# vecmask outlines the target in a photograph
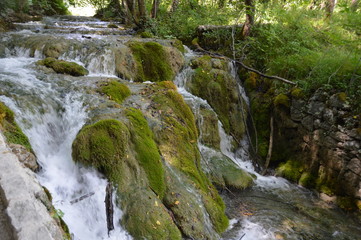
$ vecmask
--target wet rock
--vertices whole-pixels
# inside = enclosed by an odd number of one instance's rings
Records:
[[[45,67],[51,68],[56,72],[58,73],[67,74],[74,76],[83,76],[88,74],[88,71],[82,66],[74,62],[70,62],[62,60],[58,60],[54,58],[49,57],[45,59],[38,61],[37,64],[47,66]]]
[[[16,239],[23,240],[36,240],[40,239],[49,240],[60,240],[67,239],[63,231],[49,212],[48,206],[51,206],[51,203],[43,189],[36,178],[35,174],[26,168],[22,167],[15,154],[14,154],[7,149],[3,136],[0,133],[0,184],[7,207],[6,211],[12,226],[15,229]]]
[[[9,144],[9,146],[14,154],[18,157],[19,161],[26,167],[30,169],[35,172],[39,169],[39,164],[38,166],[37,160],[34,154],[28,151],[24,146],[17,144]]]

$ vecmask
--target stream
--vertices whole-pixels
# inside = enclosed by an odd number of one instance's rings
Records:
[[[97,79],[105,77],[115,77],[115,65],[110,45],[117,41],[116,37],[120,35],[125,36],[132,32],[125,29],[110,29],[106,27],[108,23],[93,18],[77,17],[44,18],[43,22],[33,22],[17,25],[18,31],[0,36],[0,42],[8,43],[17,40],[19,44],[6,49],[4,56],[0,58],[0,99],[16,113],[16,120],[28,137],[42,169],[37,175],[39,180],[53,195],[53,204],[69,227],[74,240],[96,240],[100,239],[119,240],[133,239],[116,220],[115,229],[108,234],[104,203],[107,181],[99,172],[73,163],[71,155],[71,145],[77,134],[89,117],[89,104],[96,106],[99,99],[93,94],[84,91],[85,86],[93,85]],[[220,237],[231,240],[286,239],[329,240],[333,239],[348,240],[361,240],[361,227],[358,221],[339,209],[320,200],[316,193],[289,182],[282,178],[271,176],[262,176],[256,172],[247,150],[249,146],[246,136],[237,152],[230,152],[230,138],[218,122],[221,139],[221,151],[240,167],[257,176],[253,187],[240,192],[222,190],[221,194],[227,206],[227,214],[230,219],[230,228]],[[43,58],[41,51],[27,48],[21,45],[21,40],[37,34],[59,36],[85,44],[86,48],[69,50],[66,54],[61,55],[60,59],[75,61],[88,68],[90,76],[78,78],[59,74],[36,71],[35,61]],[[211,109],[207,102],[189,93],[186,88],[186,83],[192,73],[189,67],[180,72],[175,81],[181,94],[196,115],[200,106]],[[198,143],[203,158],[219,153]],[[114,219],[121,219],[122,211],[116,207]],[[240,92],[246,103],[249,101],[240,85]],[[188,59],[194,57],[192,51],[185,55]],[[230,65],[230,70],[237,78],[234,66]],[[89,41],[93,44],[86,45]]]

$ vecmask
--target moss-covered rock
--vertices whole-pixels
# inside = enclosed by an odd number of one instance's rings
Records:
[[[58,60],[54,58],[49,57],[41,61],[40,59],[37,63],[37,64],[46,66],[47,67],[52,68],[55,72],[64,74],[68,74],[74,76],[83,76],[88,74],[88,71],[82,66],[74,62],[70,62],[62,60]]]
[[[24,146],[28,151],[32,151],[32,149],[29,140],[25,134],[22,131],[15,121],[14,114],[8,107],[1,102],[0,103],[0,130],[2,130],[5,137],[8,143],[18,144]]]
[[[220,149],[220,138],[218,124],[218,120],[217,116],[213,110],[205,108],[201,106],[199,110],[199,113],[197,117],[198,126],[200,133],[199,139],[201,143],[205,145],[214,149]]]
[[[295,182],[299,182],[298,181],[301,177],[303,170],[303,166],[301,162],[300,161],[292,160],[288,160],[287,162],[283,163],[282,162],[276,170],[276,171],[279,176],[282,176]]]
[[[207,100],[217,114],[226,132],[233,135],[238,140],[242,139],[243,135],[245,132],[245,125],[242,119],[246,119],[247,114],[244,110],[244,105],[243,101],[239,96],[237,82],[228,71],[227,63],[225,61],[217,59],[217,61],[213,60],[210,56],[203,56],[192,61],[192,66],[195,70],[192,80],[187,82],[187,86],[193,94]]]
[[[133,54],[136,64],[137,74],[135,80],[139,82],[150,81],[156,82],[159,81],[171,81],[179,70],[179,62],[183,63],[183,58],[181,53],[177,50],[175,48],[165,47],[160,44],[156,42],[137,42],[133,41],[128,43],[128,44]]]
[[[222,188],[226,187],[241,190],[251,186],[253,183],[253,177],[245,171],[236,166],[234,162],[220,152],[205,147],[202,151],[202,165],[209,179],[216,185]]]
[[[157,143],[164,159],[170,166],[177,169],[182,172],[194,182],[195,186],[202,198],[203,204],[209,215],[215,230],[222,233],[228,226],[228,219],[224,214],[225,206],[217,191],[204,174],[201,169],[200,162],[200,155],[197,146],[197,131],[193,114],[190,109],[183,100],[182,96],[173,90],[166,89],[153,96],[153,100],[156,104],[156,108],[161,110],[161,116],[163,127],[162,129],[155,129]]]
[[[154,142],[153,133],[149,128],[147,121],[144,117],[141,111],[133,108],[126,110],[126,117],[130,120],[131,130],[130,128],[131,135],[131,139],[134,144],[136,153],[136,157],[140,164],[144,169],[147,175],[151,189],[162,199],[164,195],[165,189],[164,172],[162,163],[161,159],[156,143]]]
[[[102,85],[99,89],[100,92],[106,94],[109,98],[110,99],[120,104],[129,96],[131,95],[131,92],[128,86],[119,82],[115,80],[112,80],[112,81],[102,84]]]
[[[278,94],[274,99],[274,106],[279,107],[284,107],[289,108],[290,106],[290,101],[289,97],[285,94],[281,93],[282,94]]]
[[[130,121],[128,126],[118,120],[110,119],[98,121],[97,123],[86,126],[79,132],[73,144],[73,156],[74,160],[82,163],[87,166],[93,166],[106,175],[108,179],[118,186],[117,191],[121,200],[121,205],[124,212],[124,217],[122,221],[129,232],[135,239],[181,239],[181,234],[162,202],[157,195],[162,195],[164,191],[164,178],[162,168],[156,169],[161,166],[160,158],[150,132],[146,125],[146,121],[138,110],[128,109],[127,114]],[[146,152],[146,147],[150,147],[150,153]],[[154,180],[158,177],[159,183]],[[142,223],[141,228],[138,223]],[[144,159],[150,156],[150,159]]]

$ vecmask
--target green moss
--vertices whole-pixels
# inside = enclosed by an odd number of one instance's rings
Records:
[[[151,32],[145,31],[143,32],[142,32],[138,35],[142,38],[153,38],[154,36]]]
[[[110,28],[117,28],[119,27],[115,24],[108,24],[107,27]]]
[[[338,93],[337,96],[340,101],[345,102],[347,101],[347,96],[345,92],[340,92],[342,93]]]
[[[274,100],[273,102],[276,107],[283,106],[289,108],[290,106],[290,100],[288,96],[284,94],[280,93],[282,94],[277,95]]]
[[[283,163],[281,163],[277,169],[276,168],[277,174],[290,180],[294,182],[298,182],[298,181],[301,177],[303,171],[303,167],[301,162],[294,160],[288,160],[287,162]]]
[[[111,181],[118,183],[121,182],[121,172],[116,172],[121,163],[121,159],[125,157],[127,142],[130,134],[124,124],[116,120],[108,119],[110,120],[102,120],[94,124],[86,126],[79,132],[72,146],[73,150],[72,154],[74,160],[82,163],[87,166],[92,166],[98,169],[109,177]]]
[[[217,191],[200,169],[200,155],[197,146],[197,131],[193,114],[189,107],[184,101],[182,96],[173,90],[168,89],[164,89],[164,91],[160,92],[153,97],[153,101],[157,104],[156,109],[161,110],[163,128],[155,135],[162,155],[169,164],[187,175],[194,183],[201,195],[204,203],[209,214],[215,229],[219,232],[224,231],[228,225],[228,220],[224,213],[225,208],[224,204]]]
[[[25,134],[22,131],[15,121],[14,114],[9,108],[2,103],[0,101],[0,127],[7,141],[7,142],[24,146],[28,151],[32,151],[32,149],[29,140]]]
[[[339,207],[347,211],[353,211],[357,209],[357,203],[355,198],[348,196],[338,196],[336,202]]]
[[[247,112],[242,110],[242,104],[238,94],[236,81],[227,71],[213,68],[213,64],[221,68],[226,62],[221,60],[213,61],[210,56],[203,56],[192,61],[192,66],[195,70],[191,81],[187,81],[187,86],[192,94],[207,100],[208,102],[217,114],[219,119],[222,123],[226,133],[231,134],[238,140],[240,140],[245,132],[245,128],[244,121],[241,120],[246,117]]]
[[[203,55],[205,56],[199,57],[197,58],[192,60],[191,65],[193,69],[201,68],[204,71],[210,71],[212,68],[212,61],[211,63],[212,57],[208,55]]]
[[[82,66],[74,62],[70,62],[61,60],[58,60],[54,58],[49,57],[39,61],[38,60],[37,64],[46,66],[47,67],[52,68],[55,72],[64,74],[68,74],[74,76],[83,76],[88,74],[88,71]]]
[[[174,75],[169,61],[168,61],[166,52],[163,46],[158,43],[154,42],[130,42],[129,46],[133,54],[136,61],[137,69],[137,76],[135,80],[139,82],[150,81],[156,82],[159,81],[169,81],[173,79]]]
[[[162,204],[160,200],[150,193],[142,191],[137,191],[137,189],[133,189],[130,195],[132,202],[127,206],[127,210],[122,220],[123,223],[131,234],[133,238],[139,240],[143,239],[156,240],[168,240],[170,239],[179,240],[183,239],[181,233],[177,227],[174,223],[166,208]]]
[[[303,98],[305,95],[302,89],[298,88],[294,88],[291,90],[291,94],[292,98],[299,99]]]
[[[256,73],[252,72],[250,72],[248,77],[245,81],[244,85],[245,87],[248,91],[255,90],[257,86],[257,79],[258,75]]]
[[[131,95],[131,92],[129,88],[124,84],[117,82],[119,81],[112,80],[112,81],[100,87],[100,92],[104,93],[105,94],[112,100],[120,104],[124,101],[124,99]]]
[[[175,84],[171,81],[160,81],[162,82],[157,82],[157,85],[161,87],[170,89],[175,90],[177,90],[177,88]]]
[[[162,199],[164,195],[165,190],[164,173],[163,167],[160,155],[156,144],[154,140],[152,131],[149,129],[147,121],[144,117],[141,111],[131,108],[126,110],[126,114],[131,123],[131,128],[130,132],[132,141],[135,146],[136,153],[136,157],[145,171],[147,175],[151,189]]]
[[[177,39],[176,39],[171,42],[172,46],[173,46],[178,49],[181,53],[185,53],[185,49],[183,44],[182,41],[181,41]]]
[[[316,177],[312,174],[308,172],[303,172],[298,182],[298,184],[304,187],[309,188],[313,188],[315,185]]]

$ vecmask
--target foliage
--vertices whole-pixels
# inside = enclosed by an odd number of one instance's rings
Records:
[[[63,0],[34,0],[30,1],[26,0],[2,0],[0,3],[0,10],[11,9],[15,11],[15,12],[24,13],[38,14],[51,15],[63,15],[68,14],[67,4],[68,3]]]
[[[360,31],[360,17],[353,13],[336,12],[330,20],[325,21],[323,13],[319,10],[312,11],[297,5],[286,8],[276,5],[266,8],[260,17],[260,20],[253,29],[253,35],[246,41],[237,43],[236,47],[239,58],[246,52],[247,57],[245,61],[249,64],[262,71],[273,75],[277,75],[297,82],[304,92],[310,92],[322,87],[330,89],[335,89],[339,91],[345,91],[355,99],[355,104],[360,103],[361,99],[360,94],[361,90],[360,79],[361,72]]]

